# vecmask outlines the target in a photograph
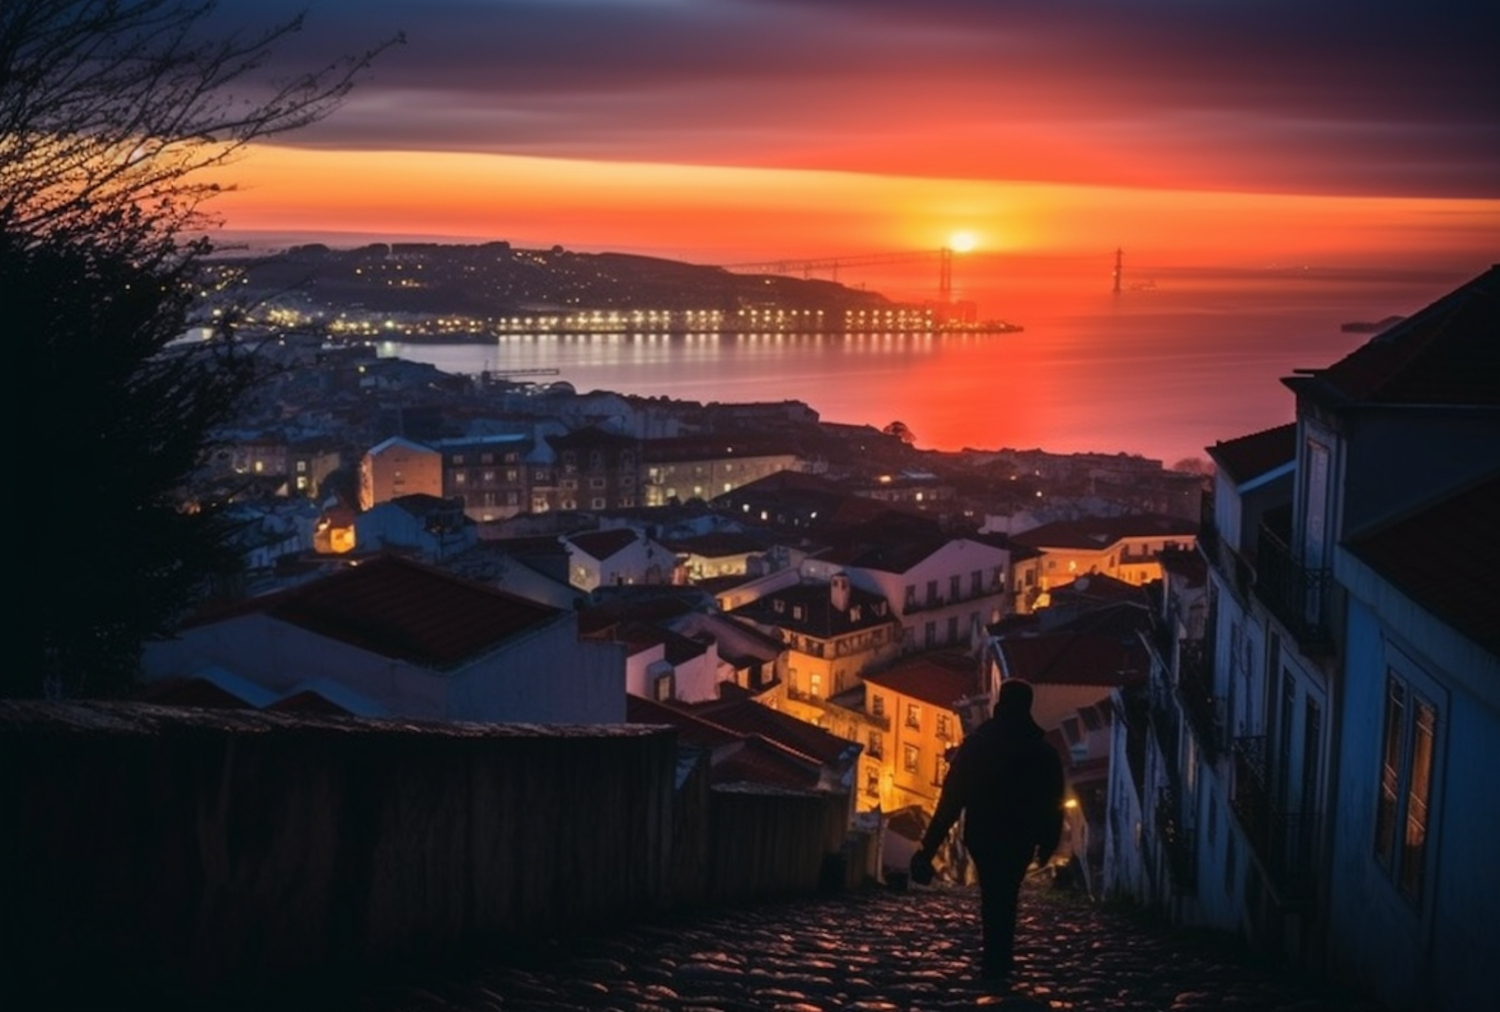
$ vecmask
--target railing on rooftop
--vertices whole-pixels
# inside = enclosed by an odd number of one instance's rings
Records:
[[[1231,806],[1274,890],[1283,904],[1295,904],[1308,898],[1312,890],[1312,859],[1313,819],[1306,814],[1281,810],[1269,789],[1266,740],[1264,735],[1236,737],[1233,742],[1235,769]]]
[[[1330,569],[1304,567],[1295,557],[1284,534],[1264,522],[1259,530],[1255,591],[1265,605],[1290,631],[1304,652],[1312,654],[1325,654],[1332,649],[1329,618],[1332,579]]]

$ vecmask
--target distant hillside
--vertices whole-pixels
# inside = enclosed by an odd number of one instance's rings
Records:
[[[774,308],[842,315],[845,311],[894,306],[882,295],[821,280],[735,274],[721,268],[637,255],[574,253],[555,246],[549,250],[514,249],[507,243],[452,245],[417,243],[377,243],[343,251],[319,244],[298,246],[265,258],[215,259],[209,270],[231,284],[228,291],[238,299],[302,309],[331,308],[420,315],[455,314],[478,317],[579,310],[714,311],[731,314],[743,309]]]

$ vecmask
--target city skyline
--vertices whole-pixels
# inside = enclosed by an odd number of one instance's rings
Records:
[[[388,234],[646,252],[706,263],[937,248],[971,232],[980,258],[1103,257],[1119,245],[1151,264],[1252,266],[1273,264],[1483,267],[1500,244],[1500,74],[1485,50],[1484,13],[1471,3],[1445,3],[1416,19],[1396,5],[1150,2],[857,4],[756,0],[362,3],[320,1],[266,70],[275,77],[404,32],[406,43],[383,53],[334,116],[249,153],[225,174],[236,189],[213,204],[229,232]],[[230,0],[214,14],[217,26],[261,26],[294,8]]]

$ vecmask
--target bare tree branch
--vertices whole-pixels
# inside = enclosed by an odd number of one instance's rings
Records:
[[[332,113],[377,54],[402,40],[397,36],[366,51],[280,81],[267,82],[256,79],[277,46],[302,28],[302,15],[250,35],[204,38],[205,23],[216,4],[178,0],[8,0],[0,9],[0,202],[0,212],[12,228],[33,236],[111,233],[143,254],[164,254],[174,249],[179,235],[214,224],[202,208],[205,201],[228,187],[212,174],[254,142],[306,126]],[[245,97],[269,84],[269,96]]]

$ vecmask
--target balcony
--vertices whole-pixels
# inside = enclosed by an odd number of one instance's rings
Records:
[[[1176,890],[1183,895],[1193,895],[1196,891],[1196,852],[1193,838],[1182,817],[1181,800],[1175,787],[1163,786],[1158,791],[1155,815],[1156,834],[1161,843],[1169,875]]]
[[[1265,736],[1235,737],[1233,744],[1235,772],[1231,805],[1250,842],[1256,858],[1283,904],[1295,905],[1309,898],[1312,890],[1312,817],[1300,813],[1286,812],[1277,804],[1268,788],[1269,783]]]
[[[1212,692],[1212,672],[1213,646],[1211,640],[1197,639],[1184,639],[1179,642],[1177,682],[1177,689],[1184,713],[1205,758],[1211,760],[1223,750],[1223,732],[1218,703]]]
[[[937,595],[933,597],[910,597],[903,599],[903,615],[910,615],[939,610],[952,606],[957,606],[978,601],[991,601],[996,597],[1006,594],[1006,588],[1003,582],[993,580],[977,592],[967,588],[958,595]]]
[[[1316,656],[1325,656],[1332,652],[1332,637],[1330,632],[1331,570],[1306,568],[1298,562],[1289,546],[1287,532],[1279,531],[1266,522],[1260,527],[1254,588],[1257,596],[1295,638],[1303,652]]]
[[[1248,597],[1253,581],[1254,574],[1248,562],[1223,538],[1214,521],[1213,496],[1204,496],[1201,505],[1200,526],[1197,541],[1198,545],[1210,567],[1218,572],[1240,598]]]

